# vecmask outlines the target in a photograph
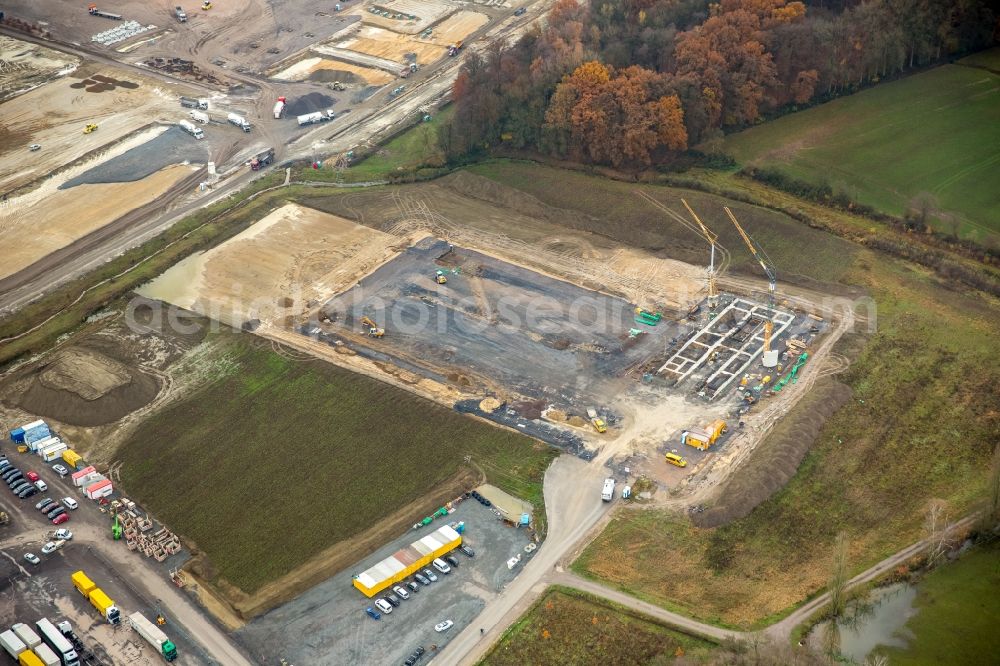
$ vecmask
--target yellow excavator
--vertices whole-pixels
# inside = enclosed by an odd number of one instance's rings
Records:
[[[372,319],[364,315],[361,320],[362,325],[366,330],[369,337],[381,338],[384,336],[385,332],[384,328],[379,328]]]
[[[212,2],[208,0],[204,0],[202,4],[201,9],[206,11],[212,9]]]
[[[99,125],[95,124],[87,124],[84,129],[83,132],[85,134],[89,134],[97,130]]]

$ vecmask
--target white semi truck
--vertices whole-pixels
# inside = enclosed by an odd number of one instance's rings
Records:
[[[235,113],[230,112],[227,116],[227,121],[246,132],[250,132],[251,128],[251,124],[246,119],[246,118]]]
[[[200,140],[204,138],[204,134],[203,130],[187,120],[182,120],[177,124],[185,131],[196,139]]]
[[[273,114],[275,119],[281,119],[285,107],[286,101],[286,97],[282,96],[278,97],[277,101],[274,106],[273,110]]]
[[[333,110],[329,110],[322,112],[315,112],[298,116],[297,119],[299,125],[302,126],[328,121],[334,119],[335,115]]]
[[[207,113],[201,111],[193,110],[189,112],[190,118],[195,121],[203,124],[207,124],[210,119]]]
[[[175,646],[167,637],[162,630],[140,613],[136,612],[128,616],[129,625],[152,646],[168,662],[174,661],[177,657],[177,651]]]

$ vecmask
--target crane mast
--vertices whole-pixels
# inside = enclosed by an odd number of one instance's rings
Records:
[[[703,236],[710,243],[710,263],[708,275],[708,304],[710,308],[715,308],[717,303],[717,293],[715,269],[715,263],[714,265],[717,235],[710,231],[689,205],[683,197],[681,201],[700,229]]]
[[[763,351],[766,355],[771,349],[771,339],[773,331],[773,319],[774,299],[776,288],[776,275],[774,269],[761,250],[760,252],[756,244],[744,230],[733,213],[728,207],[724,207],[725,211],[754,257],[762,268],[768,279],[768,302],[769,312],[764,324],[764,332]]]

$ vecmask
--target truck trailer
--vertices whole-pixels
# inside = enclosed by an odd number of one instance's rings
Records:
[[[204,124],[208,123],[210,119],[207,113],[202,111],[194,110],[189,111],[189,117],[193,120],[200,123]]]
[[[264,167],[272,163],[274,158],[274,149],[270,148],[260,153],[250,160],[250,168],[255,171],[259,170]]]
[[[45,666],[44,662],[31,650],[29,649],[21,653],[18,658],[18,662],[19,666]]]
[[[44,666],[62,666],[62,661],[48,645],[42,643],[33,649],[33,651],[40,660]]]
[[[286,101],[286,97],[282,96],[278,97],[277,101],[274,106],[273,110],[274,118],[279,119],[281,118],[285,107]]]
[[[96,4],[90,4],[88,7],[88,12],[92,15],[109,19],[114,20],[123,20],[121,15],[105,11],[98,8]]]
[[[28,648],[12,630],[8,630],[0,633],[0,644],[4,649],[13,659],[17,660],[21,653],[25,652]]]
[[[44,643],[36,649],[36,653],[48,666],[51,662],[42,648],[46,648],[53,655],[55,660],[54,664],[59,664],[60,660],[64,666],[79,666],[80,660],[78,655],[69,639],[46,618],[42,618],[36,622],[36,627]]]
[[[246,132],[250,132],[251,128],[251,124],[243,117],[235,113],[230,112],[227,116],[227,121]]]
[[[196,109],[207,110],[209,109],[209,101],[206,99],[200,99],[181,96],[180,98],[180,102],[183,107]]]
[[[315,112],[298,116],[297,119],[299,125],[303,126],[333,120],[335,115],[333,110],[328,110],[324,112]]]
[[[166,661],[171,662],[177,658],[177,651],[175,646],[167,637],[162,630],[146,618],[141,613],[137,612],[128,616],[129,625],[162,655]]]
[[[42,642],[40,637],[33,631],[29,625],[22,623],[16,623],[10,628],[20,640],[25,644],[28,649],[33,649]]]
[[[200,140],[204,138],[204,134],[203,130],[187,120],[181,120],[178,124],[182,129],[196,139]]]
[[[602,494],[602,500],[606,502],[610,502],[614,496],[615,486],[615,482],[613,478],[606,478],[603,485]]]

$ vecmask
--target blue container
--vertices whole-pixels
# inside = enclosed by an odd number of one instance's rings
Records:
[[[12,442],[17,443],[24,443],[25,433],[23,428],[16,428],[10,432],[10,438]]]

